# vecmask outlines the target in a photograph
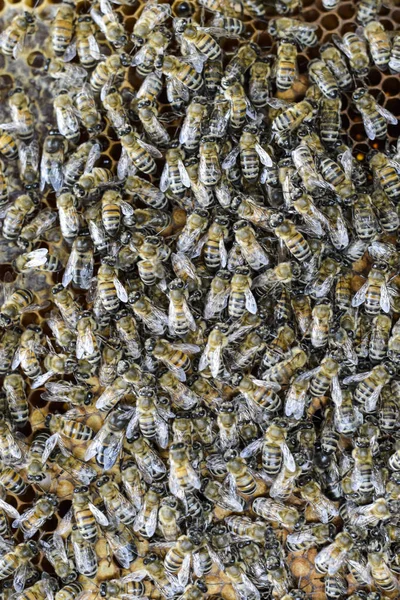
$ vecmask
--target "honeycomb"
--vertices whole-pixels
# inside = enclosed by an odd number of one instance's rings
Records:
[[[18,12],[26,8],[34,10],[39,19],[39,32],[35,37],[35,45],[28,41],[24,61],[15,61],[0,54],[0,121],[7,120],[6,100],[8,92],[20,83],[28,91],[34,113],[37,118],[35,126],[41,138],[45,135],[52,123],[51,89],[44,73],[44,67],[48,53],[44,43],[49,25],[60,0],[0,0],[0,31],[4,28]],[[40,489],[33,485],[21,496],[7,495],[7,501],[21,513],[30,507],[37,491],[49,491],[58,495],[60,503],[57,515],[45,523],[34,539],[46,539],[56,528],[70,506],[74,482],[54,464],[49,470],[50,476]],[[354,20],[357,0],[350,2],[340,0],[337,10],[328,11],[323,8],[321,0],[303,0],[302,20],[318,25],[319,44],[329,42],[335,33],[342,35],[349,31],[355,31],[357,26]],[[388,125],[388,140],[369,141],[366,137],[361,117],[350,105],[350,95],[342,92],[342,130],[348,134],[348,143],[352,145],[358,160],[363,161],[371,148],[383,150],[388,142],[395,143],[400,135],[400,125]],[[316,572],[313,563],[316,550],[288,554],[288,564],[297,584],[314,600],[326,600],[322,576]],[[400,120],[400,78],[372,67],[365,83],[378,102]],[[3,241],[0,247],[0,279],[16,279],[19,285],[36,291],[41,299],[46,300],[48,286],[59,282],[62,278],[59,274],[35,275],[17,275],[12,272],[12,249]],[[35,432],[43,427],[45,416],[50,412],[59,412],[58,404],[42,401],[42,388],[30,391],[28,399],[31,409],[30,421],[22,431],[30,442]],[[79,578],[84,587],[91,590],[102,581],[124,574],[110,559],[104,540],[100,540],[95,547],[100,561],[98,573],[90,584],[83,576]],[[298,57],[299,79],[289,91],[279,95],[285,99],[302,98],[307,87],[307,64],[320,54],[316,46],[300,51]],[[275,54],[277,42],[266,32],[266,21],[244,16],[246,37],[256,42],[264,52]],[[99,137],[103,148],[101,166],[115,167],[120,156],[121,148],[114,131],[108,124]],[[230,600],[236,597],[226,578],[214,570],[206,578],[209,594]],[[114,10],[120,14],[126,29],[130,33],[146,2],[140,0],[132,5],[113,5]],[[381,8],[379,19],[386,29],[392,31],[400,27],[400,0]],[[70,251],[63,243],[59,229],[50,231],[42,245],[65,259]],[[50,312],[49,308],[22,316],[22,326],[33,323],[42,325],[45,333],[52,336],[44,321]],[[86,411],[86,422],[96,433],[104,419],[94,407]],[[185,211],[178,209],[174,212],[172,226],[162,234],[167,236],[179,231],[185,220]],[[185,2],[171,1],[173,16],[182,16],[182,4],[190,4],[192,17],[198,15],[198,7],[191,1]],[[127,92],[138,87],[141,81],[131,71],[122,86]],[[239,42],[230,39],[223,44],[226,62],[234,52]],[[41,556],[32,562],[48,573],[54,570],[45,557]],[[89,11],[91,4],[88,0],[76,0],[76,10],[80,15]],[[160,599],[161,593],[146,580],[146,595],[150,598]],[[42,204],[55,208],[55,194],[48,190]],[[8,162],[6,170],[12,189],[16,174],[14,165]],[[102,53],[109,56],[112,50],[100,33],[99,38]],[[78,458],[84,455],[78,444],[68,446]],[[148,543],[143,540],[138,546],[139,552],[145,553]],[[13,534],[18,543],[23,541],[22,532],[18,530]],[[175,134],[177,123],[172,123],[167,128],[170,134]],[[161,94],[160,112],[168,110]],[[96,391],[99,382],[90,380]],[[114,467],[113,472],[118,481],[118,469]],[[267,14],[275,15],[272,9],[267,8]],[[309,511],[309,520],[313,521],[313,513]],[[140,557],[134,567],[140,568]],[[222,511],[219,517],[228,515]],[[80,142],[86,141],[83,134]],[[355,282],[355,289],[361,284]]]

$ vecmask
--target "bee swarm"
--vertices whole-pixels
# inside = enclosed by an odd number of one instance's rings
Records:
[[[172,4],[131,0],[57,3],[30,0],[0,4],[0,254],[1,268],[0,337],[0,598],[74,600],[150,598],[236,600],[383,600],[400,596],[400,437],[400,256],[398,248],[400,184],[399,102],[400,80],[400,10],[376,0],[238,0],[175,0]]]

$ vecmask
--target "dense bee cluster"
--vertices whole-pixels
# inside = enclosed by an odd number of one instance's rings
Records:
[[[400,446],[398,435],[400,396],[400,255],[398,249],[400,182],[399,106],[400,34],[394,33],[399,12],[376,1],[295,0],[208,0],[167,3],[101,2],[8,7],[1,13],[0,56],[0,183],[2,294],[0,302],[0,598],[71,600],[157,598],[192,600],[321,600],[325,599],[380,600],[400,597]]]

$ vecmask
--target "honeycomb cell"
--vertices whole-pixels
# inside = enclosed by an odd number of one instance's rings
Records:
[[[394,77],[388,77],[383,81],[382,86],[382,88],[386,95],[391,96],[395,96],[399,94],[400,90],[400,82],[398,78]]]
[[[321,26],[328,31],[332,31],[336,29],[340,26],[340,20],[335,14],[331,13],[322,17],[321,22]]]
[[[314,9],[312,9],[304,11],[303,16],[305,21],[310,22],[315,22],[317,21],[319,16],[318,11]]]
[[[373,67],[372,69],[371,67],[368,77],[368,81],[369,85],[374,86],[378,86],[380,83],[382,78],[382,74],[378,69]]]
[[[355,13],[355,7],[350,3],[339,3],[338,11],[337,11],[340,17],[345,20],[353,18],[353,17]]]

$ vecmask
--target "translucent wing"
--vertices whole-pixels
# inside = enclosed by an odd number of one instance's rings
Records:
[[[219,246],[221,265],[224,269],[227,263],[228,257],[223,238],[221,238],[219,242]]]
[[[179,172],[181,179],[182,182],[185,187],[189,188],[191,187],[191,183],[190,178],[186,169],[186,168],[183,163],[182,160],[178,160],[178,166]]]
[[[365,402],[365,411],[369,413],[371,412],[375,412],[376,406],[383,386],[379,384],[374,390],[366,399]]]
[[[332,387],[332,399],[336,406],[341,406],[343,400],[342,391],[340,385],[339,378],[336,376],[334,376],[331,381]]]
[[[63,287],[67,287],[70,282],[72,281],[76,263],[78,258],[77,251],[73,248],[69,257],[64,273],[62,281]]]
[[[248,458],[255,455],[256,454],[262,449],[263,443],[264,442],[263,438],[260,438],[260,439],[253,441],[240,452],[240,456],[243,458]]]
[[[118,278],[114,278],[113,282],[117,293],[118,298],[124,303],[128,302],[128,296],[127,292],[125,288],[119,280]]]
[[[390,296],[389,295],[387,286],[384,284],[381,285],[380,296],[380,304],[381,308],[385,313],[389,313],[391,308]]]
[[[156,158],[162,158],[162,153],[156,148],[140,139],[137,139],[137,143],[144,149],[152,156]]]
[[[224,170],[227,170],[233,167],[240,152],[240,148],[241,147],[237,146],[232,150],[231,150],[227,156],[226,156],[221,165]]]
[[[265,166],[267,167],[271,167],[273,166],[273,162],[270,156],[269,155],[259,143],[255,143],[255,149],[260,158],[261,163]]]
[[[373,122],[369,116],[364,112],[361,112],[362,116],[364,127],[368,137],[370,140],[374,140],[376,136],[376,132],[374,123]]]
[[[256,300],[253,294],[249,288],[247,288],[245,292],[246,309],[252,314],[256,314],[258,309],[257,306]]]
[[[28,577],[29,571],[28,563],[24,563],[18,566],[15,572],[13,582],[14,588],[16,592],[21,593],[25,587],[26,581]]]
[[[46,441],[44,450],[42,456],[42,464],[46,463],[50,455],[59,441],[59,435],[60,434],[56,433],[52,435],[46,440]]]
[[[296,470],[296,466],[294,458],[286,443],[281,444],[281,449],[284,463],[289,471],[293,472]]]
[[[46,264],[48,257],[48,252],[47,248],[40,248],[26,254],[25,257],[30,259],[25,263],[25,268],[34,268]]]
[[[2,499],[0,499],[0,509],[1,509],[9,516],[15,519],[19,519],[20,515],[16,509],[13,506]]]
[[[369,370],[368,372],[360,373],[347,377],[343,380],[343,384],[347,385],[353,383],[359,382],[363,380],[367,377],[369,376],[370,372]]]
[[[357,292],[354,296],[352,300],[352,306],[355,307],[359,306],[365,302],[365,300],[369,285],[368,281],[367,280],[364,284]]]
[[[90,502],[89,501],[88,506],[88,507],[98,523],[103,526],[105,526],[109,525],[109,521],[105,515],[94,505]]]
[[[389,111],[387,110],[377,103],[375,107],[378,113],[379,113],[391,124],[395,125],[398,123],[398,119]]]
[[[166,162],[163,170],[161,175],[159,187],[161,192],[166,192],[170,185],[169,174],[169,167],[168,162]]]

